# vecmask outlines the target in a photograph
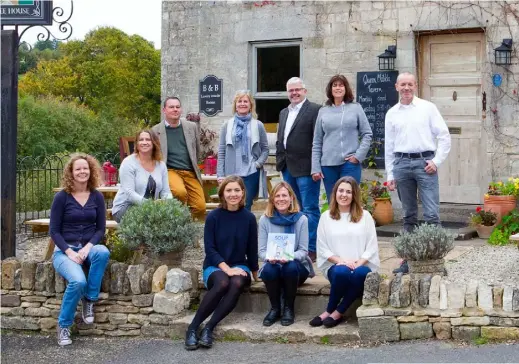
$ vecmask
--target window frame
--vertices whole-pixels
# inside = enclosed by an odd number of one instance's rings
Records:
[[[299,77],[303,79],[303,55],[302,38],[297,38],[295,39],[264,41],[250,42],[252,47],[251,78],[252,83],[250,88],[253,96],[256,99],[278,99],[287,98],[286,90],[265,92],[257,92],[257,85],[258,77],[257,70],[258,64],[257,59],[258,55],[257,52],[259,48],[270,48],[294,46],[298,46],[300,51],[299,56],[299,65],[300,73]]]

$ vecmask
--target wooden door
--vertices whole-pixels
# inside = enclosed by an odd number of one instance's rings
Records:
[[[485,57],[485,39],[483,33],[464,33],[460,34],[432,35],[420,37],[419,48],[420,61],[419,88],[421,97],[435,103],[451,131],[452,146],[448,158],[439,168],[440,202],[454,203],[477,204],[481,203],[487,182],[486,173],[486,134],[482,127],[482,90],[483,86],[482,69]]]

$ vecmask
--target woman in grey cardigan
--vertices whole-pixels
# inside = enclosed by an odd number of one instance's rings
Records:
[[[314,181],[323,180],[329,203],[332,190],[337,180],[345,176],[352,176],[359,184],[361,177],[361,163],[365,159],[370,147],[372,138],[372,131],[366,116],[360,104],[354,102],[354,96],[348,81],[344,75],[335,75],[330,80],[326,88],[327,101],[325,106],[320,109],[316,122],[314,134],[312,153],[312,164],[311,173]]]
[[[167,167],[162,160],[160,144],[158,137],[152,130],[145,129],[138,132],[135,139],[135,146],[134,153],[124,159],[121,165],[119,173],[120,187],[113,201],[112,214],[116,221],[120,222],[123,216],[131,205],[140,204],[148,199],[159,199],[173,198],[169,187]]]
[[[314,277],[314,273],[311,260],[308,256],[308,221],[306,216],[300,211],[297,199],[290,185],[286,182],[282,181],[274,187],[270,195],[265,215],[260,218],[258,243],[259,249],[259,258],[265,262],[260,271],[260,276],[265,284],[271,305],[270,309],[263,321],[263,326],[270,326],[281,318],[281,325],[286,326],[294,324],[294,305],[298,286],[302,285],[308,277]],[[279,258],[273,257],[268,253],[269,233],[278,234],[294,234],[294,253],[292,258],[283,256]],[[284,297],[284,305],[282,314],[281,299],[282,290]],[[270,238],[275,238],[271,234]]]
[[[226,177],[230,175],[237,175],[243,178],[246,189],[246,202],[245,207],[250,210],[254,199],[259,195],[262,199],[267,197],[266,176],[263,166],[267,159],[269,153],[267,135],[263,123],[257,119],[254,100],[248,91],[238,91],[234,97],[232,109],[234,117],[226,121],[223,125],[220,132],[220,141],[218,153],[217,176],[219,184]]]

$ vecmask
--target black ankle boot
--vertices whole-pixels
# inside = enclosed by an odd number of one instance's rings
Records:
[[[198,343],[197,335],[196,334],[196,330],[192,329],[188,329],[186,332],[185,345],[185,349],[188,350],[194,350],[198,349],[199,344]]]
[[[285,305],[283,314],[281,318],[281,325],[284,326],[288,326],[293,324],[294,322],[295,317],[293,308],[286,306]]]
[[[269,326],[273,325],[280,317],[281,316],[280,311],[279,309],[275,308],[271,308],[270,310],[265,317],[263,321],[263,325],[268,327]]]
[[[207,327],[206,327],[202,330],[199,341],[199,345],[206,348],[211,348],[213,344],[213,334],[211,329]]]

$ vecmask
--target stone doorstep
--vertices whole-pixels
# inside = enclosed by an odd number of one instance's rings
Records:
[[[302,316],[296,316],[295,324],[288,326],[281,326],[279,321],[269,327],[263,327],[262,322],[266,311],[262,314],[239,314],[233,313],[222,321],[217,327],[215,331],[216,345],[221,341],[253,341],[260,342],[267,341],[283,343],[309,342],[327,344],[337,344],[360,341],[357,322],[350,320],[333,328],[316,327],[318,328],[311,327],[308,323],[313,317],[308,315]],[[184,339],[186,329],[194,317],[194,313],[172,322],[170,326],[170,332],[171,336]]]
[[[442,221],[443,227],[456,236],[455,240],[469,240],[478,237],[477,232],[474,227],[467,226],[467,223],[452,222],[446,221]],[[377,236],[380,237],[394,237],[399,236],[402,229],[402,221],[382,226],[376,226]]]

